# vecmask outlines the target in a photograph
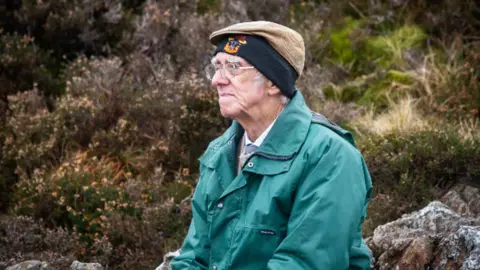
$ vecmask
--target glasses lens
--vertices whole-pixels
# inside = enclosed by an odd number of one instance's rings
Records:
[[[228,63],[225,65],[225,69],[229,75],[235,76],[238,75],[238,70],[236,64],[232,63]]]
[[[212,80],[215,74],[216,70],[214,65],[212,64],[210,64],[206,66],[205,69],[206,76],[208,80]]]

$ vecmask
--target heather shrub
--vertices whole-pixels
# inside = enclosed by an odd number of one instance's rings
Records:
[[[198,2],[197,0],[196,11],[200,14],[204,14],[210,12],[217,12],[220,10],[221,6],[221,1],[219,0],[199,0]]]
[[[39,1],[26,0],[0,4],[0,82],[4,88],[0,91],[0,100],[5,101],[7,95],[14,94],[18,91],[25,91],[30,89],[35,82],[40,91],[45,94],[50,109],[54,98],[64,93],[65,81],[62,76],[64,67],[69,61],[75,59],[79,54],[96,55],[124,54],[129,52],[133,47],[131,39],[127,38],[133,30],[131,11],[123,9],[121,1],[85,1],[81,0],[69,1],[50,0],[46,1]]]
[[[118,153],[132,146],[146,148],[160,140],[168,141],[171,146],[185,147],[177,150],[187,151],[190,147],[217,135],[223,124],[219,116],[214,92],[194,73],[176,80],[165,78],[162,70],[144,77],[141,84],[135,87],[134,82],[139,75],[132,69],[123,69],[121,59],[91,59],[79,58],[68,69],[66,95],[58,99],[52,111],[47,109],[39,92],[35,90],[9,97],[10,110],[6,123],[6,128],[3,132],[6,142],[3,152],[5,160],[15,160],[18,167],[29,173],[49,159],[57,162],[64,150],[89,147],[98,150],[97,154],[111,154],[107,151]],[[199,127],[204,127],[210,131],[203,132]],[[197,128],[191,132],[192,125]],[[189,139],[191,133],[194,137]],[[207,139],[202,140],[206,134]]]
[[[121,80],[123,70],[119,67],[122,63],[118,58],[106,59],[96,59],[88,60],[84,58],[78,58],[71,66],[71,71],[67,79],[66,95],[57,101],[56,112],[65,116],[65,125],[76,132],[72,139],[83,147],[87,146],[93,136],[97,130],[107,130],[114,126],[122,115],[124,110],[123,106],[127,93],[131,92],[132,86],[125,80]]]
[[[128,252],[142,252],[150,255],[150,259],[156,258],[173,244],[178,245],[189,217],[177,210],[181,199],[191,194],[193,180],[188,173],[178,174],[174,183],[163,183],[165,173],[158,167],[154,173],[148,176],[135,173],[136,164],[134,159],[125,160],[105,157],[99,159],[88,152],[79,152],[62,162],[59,167],[42,171],[37,169],[31,177],[21,174],[20,180],[15,191],[16,204],[14,210],[17,215],[25,215],[44,220],[50,227],[60,226],[69,229],[75,242],[74,254],[80,259],[100,261],[104,264],[124,263],[120,258]],[[174,193],[178,193],[177,199],[171,197]],[[151,265],[152,261],[145,261]]]
[[[352,1],[328,1],[331,6],[336,7],[342,15],[347,15],[356,18],[373,18],[375,21],[375,26],[372,30],[381,31],[392,29],[395,25],[409,23],[414,23],[419,25],[426,30],[430,35],[444,39],[449,39],[453,37],[452,33],[462,34],[467,36],[474,33],[478,32],[478,21],[474,18],[478,15],[479,5],[476,1],[466,1],[460,2],[452,0],[444,0],[440,1],[430,0],[400,1],[379,1],[356,0]],[[320,2],[314,0],[311,2]]]
[[[54,164],[63,143],[62,139],[66,131],[64,127],[62,119],[49,111],[44,102],[44,100],[37,89],[9,96],[9,110],[5,124],[5,128],[0,132],[4,135],[4,140],[2,152],[2,166],[7,163],[14,162],[16,166],[28,173],[32,172],[36,168],[43,166],[50,166]]]
[[[55,166],[61,162],[64,155],[69,151],[88,144],[96,129],[108,128],[112,118],[116,103],[112,102],[108,103],[111,99],[95,89],[89,88],[85,85],[80,77],[73,77],[73,91],[70,87],[71,82],[67,81],[67,94],[57,100],[53,110],[49,110],[42,95],[36,87],[31,91],[16,94],[8,97],[9,107],[5,122],[5,127],[1,132],[4,139],[2,150],[2,159],[0,163],[5,172],[10,175],[18,170],[28,175],[32,174],[36,168]],[[13,183],[10,176],[7,187]],[[88,74],[88,70],[83,66],[84,72]],[[82,58],[78,60],[83,64]],[[109,106],[105,104],[114,104]]]
[[[368,218],[364,226],[364,235],[370,235],[376,226],[398,218],[403,214],[419,209],[435,198],[439,198],[447,190],[455,184],[460,182],[470,184],[477,182],[480,178],[480,134],[476,130],[473,136],[465,136],[465,132],[459,132],[458,126],[452,126],[444,123],[439,127],[412,129],[408,132],[396,131],[384,133],[380,136],[372,134],[362,136],[358,143],[371,173],[374,187],[374,196],[368,210]]]
[[[424,114],[425,110],[421,99],[414,99],[409,97],[391,103],[388,110],[382,113],[376,113],[371,109],[348,124],[354,130],[357,137],[357,144],[365,158],[371,174],[374,188],[374,195],[369,206],[368,216],[364,226],[364,235],[371,235],[377,226],[396,219],[402,215],[418,209],[424,206],[434,199],[439,199],[444,193],[457,183],[475,184],[480,178],[480,136],[477,119],[471,117],[463,121],[446,121],[431,114]]]
[[[287,19],[289,14],[289,10],[290,6],[293,1],[287,0],[249,0],[240,2],[233,0],[222,0],[222,12],[233,18],[233,22],[237,21],[260,20],[266,20],[275,22],[280,23],[284,23]]]
[[[119,242],[124,243],[114,247],[110,260],[116,263],[116,269],[130,269],[153,268],[159,265],[162,260],[161,254],[174,250],[181,246],[184,237],[187,232],[190,221],[190,211],[182,211],[181,204],[176,204],[171,200],[167,200],[165,203],[146,208],[142,214],[141,219],[136,219],[132,217],[122,217],[118,215],[112,215],[111,222],[113,228],[110,233],[112,243]]]
[[[185,105],[181,106],[182,112],[179,121],[179,144],[187,146],[183,151],[188,154],[188,168],[193,171],[197,170],[198,163],[196,161],[203,152],[210,141],[216,137],[220,136],[224,130],[228,125],[228,120],[222,117],[220,114],[217,101],[218,97],[216,91],[208,88],[208,86],[204,86],[194,92],[185,92]]]
[[[76,245],[74,240],[66,230],[62,228],[46,228],[41,220],[35,220],[31,217],[21,216],[5,217],[0,218],[0,247],[0,261],[8,265],[12,265],[27,260],[39,260],[48,261],[50,265],[54,269],[67,269],[74,259],[73,255]]]
[[[49,89],[51,94],[59,94],[61,90],[61,82],[57,79],[52,71],[55,67],[56,63],[51,53],[37,48],[32,36],[27,34],[21,35],[17,33],[4,33],[4,29],[0,28],[0,84],[2,88],[0,92],[0,101],[5,102],[8,95],[14,94],[18,91],[25,91],[31,89],[34,83],[41,89]],[[4,120],[5,108],[0,108],[0,121]]]
[[[195,11],[196,6],[191,2],[186,2],[182,5],[177,5],[175,1],[161,1],[149,0],[145,3],[142,14],[135,21],[135,29],[134,36],[137,46],[137,51],[148,58],[153,63],[156,68],[167,67],[169,72],[173,75],[180,75],[191,67],[195,67],[202,60],[199,56],[207,51],[207,41],[200,37],[202,34],[207,35],[205,31],[205,24],[209,24],[199,16],[192,16]],[[200,40],[204,42],[197,42]]]
[[[196,167],[196,160],[210,140],[219,135],[225,126],[225,122],[220,116],[216,99],[217,94],[195,73],[182,76],[177,79],[170,79],[164,74],[169,72],[162,69],[157,71],[152,67],[154,74],[143,78],[141,89],[128,88],[130,82],[143,75],[129,67],[119,85],[127,90],[117,92],[117,98],[122,115],[115,120],[116,124],[110,128],[96,131],[88,147],[98,154],[107,154],[118,153],[129,147],[138,147],[147,153],[151,151],[156,160],[151,160],[156,164],[163,164],[167,170],[176,170],[181,167],[186,167],[194,171]],[[85,80],[93,83],[93,89],[97,87],[92,80]],[[86,89],[82,85],[77,89]],[[152,63],[143,62],[148,65]]]
[[[56,169],[42,171],[38,168],[31,177],[21,174],[16,190],[16,202],[15,211],[20,214],[34,216],[38,218],[42,218],[48,223],[66,226],[72,225],[81,234],[90,231],[95,232],[104,226],[101,216],[110,209],[118,206],[128,214],[135,214],[135,205],[129,204],[128,197],[120,188],[120,184],[130,173],[123,167],[127,166],[120,161],[104,158],[98,161],[96,157],[88,156],[88,153],[78,153],[66,160]]]
[[[132,29],[130,21],[131,15],[128,11],[124,12],[121,0],[108,1],[98,0],[91,1],[77,0],[68,2],[59,0],[39,1],[26,0],[16,5],[4,5],[3,12],[10,16],[13,21],[2,21],[7,32],[17,32],[22,34],[31,33],[40,48],[53,51],[57,59],[61,59],[64,55],[71,60],[79,52],[96,55],[109,53],[119,48],[120,42],[125,34]]]
[[[127,269],[139,264],[151,267],[161,258],[161,254],[180,245],[190,218],[189,211],[178,206],[184,198],[190,195],[195,184],[196,160],[210,140],[221,132],[226,123],[219,116],[215,93],[194,73],[176,80],[165,78],[165,70],[152,70],[153,74],[146,76],[132,66],[122,66],[118,58],[108,59],[93,59],[79,58],[67,70],[66,95],[58,99],[52,111],[44,110],[43,100],[37,91],[26,92],[10,97],[12,113],[7,118],[8,130],[1,133],[17,132],[8,141],[8,145],[2,153],[15,163],[9,165],[18,178],[12,198],[14,213],[42,219],[50,226],[60,226],[68,228],[76,242],[75,256]],[[144,211],[152,207],[156,209],[155,219],[162,217],[161,221],[147,222]],[[39,136],[37,140],[32,140],[32,134],[50,134]],[[23,130],[15,126],[22,119]],[[142,262],[136,261],[142,256],[146,259]],[[144,80],[133,82],[142,75]],[[21,151],[30,150],[28,156]],[[143,236],[146,230],[151,236]],[[46,163],[47,158],[52,158],[50,163]]]
[[[116,122],[114,111],[118,108],[115,98],[110,98],[100,84],[97,88],[88,87],[84,78],[72,75],[82,71],[87,77],[89,73],[86,59],[80,57],[70,68],[72,82],[67,81],[66,95],[58,99],[51,111],[48,107],[43,96],[34,84],[33,90],[8,96],[8,112],[4,124],[4,128],[0,131],[3,141],[1,165],[5,174],[12,175],[17,169],[29,175],[37,168],[55,166],[61,162],[64,155],[70,150],[74,150],[82,146],[87,146],[96,129],[105,129]],[[106,77],[113,77],[111,73],[106,74],[100,73],[91,80],[93,84],[99,83],[98,79],[102,74]],[[14,181],[10,175],[7,187]],[[108,70],[106,66],[102,66],[104,73]]]

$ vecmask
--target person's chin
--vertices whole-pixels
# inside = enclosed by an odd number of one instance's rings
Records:
[[[220,104],[220,112],[223,117],[228,118],[235,118],[236,114],[234,109],[232,105],[224,105]]]

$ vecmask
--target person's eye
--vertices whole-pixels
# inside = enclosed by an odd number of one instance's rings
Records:
[[[228,63],[228,68],[232,70],[234,70],[238,69],[239,65],[235,63],[230,63],[229,65]]]

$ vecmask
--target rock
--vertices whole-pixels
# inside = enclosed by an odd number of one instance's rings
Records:
[[[20,263],[6,268],[6,270],[44,270],[48,269],[49,266],[48,263],[36,260],[28,260],[30,261],[25,261]]]
[[[460,214],[476,218],[480,218],[480,189],[466,185],[460,184],[456,186],[445,195],[441,199],[441,203],[442,202],[448,206],[454,211]]]
[[[158,266],[155,270],[170,270],[170,263],[172,259],[180,254],[180,249],[177,249],[179,250],[173,252],[169,252],[165,255],[164,255],[162,264]]]
[[[408,247],[404,252],[403,255],[398,264],[400,267],[400,269],[410,270],[419,269],[425,269],[429,265],[433,258],[433,253],[434,243],[433,238],[427,236],[424,237],[418,238],[413,240]]]
[[[374,230],[374,234],[372,239],[374,245],[384,251],[393,246],[398,242],[407,242],[419,237],[428,236],[440,237],[454,232],[460,228],[460,226],[471,226],[480,225],[479,221],[472,218],[461,216],[460,214],[456,213],[439,201],[433,201],[426,207],[419,211],[408,214],[397,220],[378,227]]]
[[[437,249],[435,259],[431,267],[435,270],[445,269],[452,270],[476,270],[480,269],[480,226],[473,227],[471,226],[462,226],[453,234],[441,241]]]
[[[370,250],[371,254],[370,268],[373,269],[376,261],[376,250],[374,250],[375,246],[373,243],[372,237],[367,237],[369,238],[364,239],[365,243],[366,243]]]
[[[467,216],[471,216],[473,215],[470,210],[467,203],[465,202],[455,190],[450,190],[447,194],[442,197],[441,202],[442,202],[448,206],[453,210],[458,213]]]
[[[480,225],[480,220],[458,214],[439,201],[434,201],[424,208],[416,212],[402,216],[400,219],[380,226],[375,229],[373,237],[368,242],[370,247],[378,257],[376,261],[376,265],[380,270],[395,269],[404,269],[408,270],[421,269],[429,269],[430,264],[434,259],[436,245],[441,239],[449,236],[464,226],[475,226]]]
[[[103,266],[98,263],[83,263],[76,260],[71,264],[70,269],[73,270],[104,270]]]
[[[412,270],[419,269],[427,269],[427,267],[433,259],[433,254],[434,242],[432,237],[426,236],[403,242],[399,241],[395,243],[395,245],[390,248],[379,257],[378,262],[379,269],[383,270],[392,269]]]

